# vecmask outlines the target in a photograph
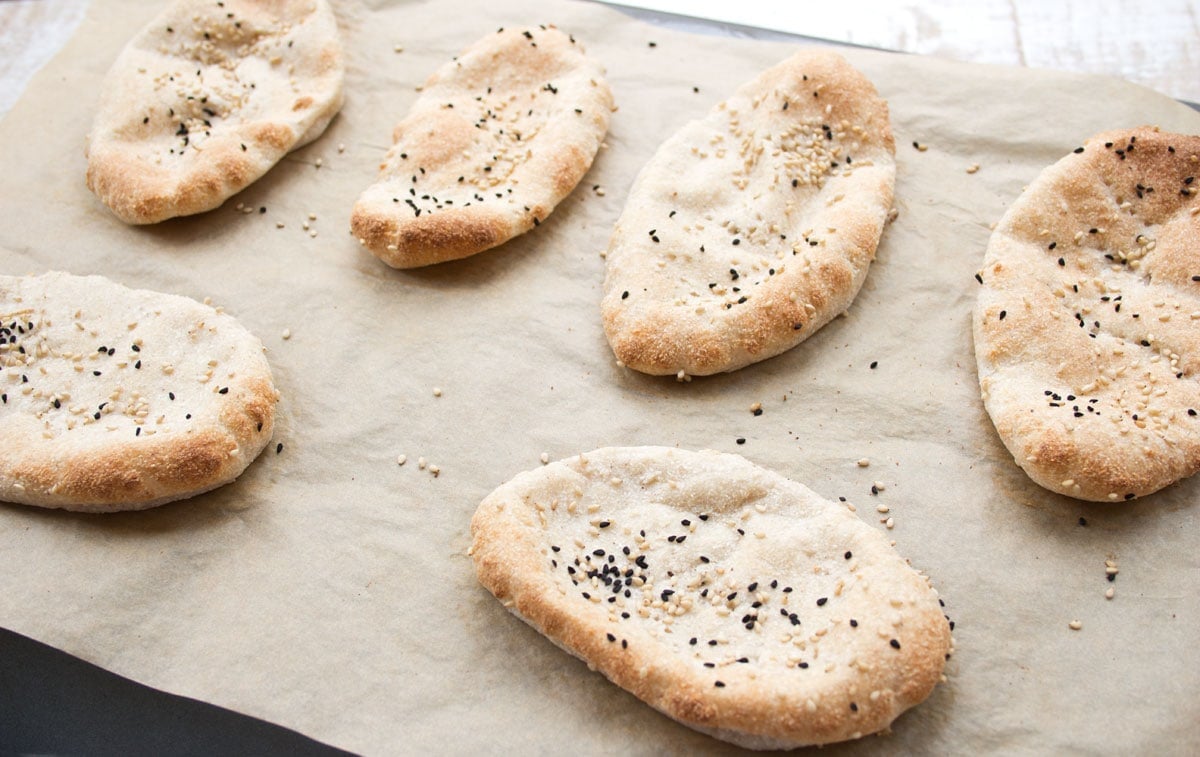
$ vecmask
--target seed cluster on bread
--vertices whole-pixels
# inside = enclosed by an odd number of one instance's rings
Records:
[[[1143,127],[1100,133],[1040,173],[997,225],[988,245],[974,319],[975,351],[984,403],[1003,442],[1033,480],[1052,491],[1087,500],[1122,501],[1146,495],[1200,470],[1200,200],[1200,138]]]
[[[408,268],[462,258],[495,247],[541,223],[587,172],[606,134],[613,100],[601,66],[586,57],[575,38],[550,26],[501,30],[480,40],[432,75],[406,117],[394,128],[393,145],[381,165],[378,180],[363,193],[352,210],[352,234],[374,254],[393,267]]]
[[[925,699],[939,680],[952,642],[935,590],[890,547],[883,536],[839,505],[823,500],[808,489],[734,455],[656,447],[601,449],[519,475],[483,500],[472,519],[472,553],[481,583],[519,617],[650,705],[690,727],[750,748],[786,748],[851,739],[886,728],[900,713]]]
[[[737,369],[794,347],[848,307],[864,281],[892,204],[895,169],[894,146],[886,105],[870,82],[838,54],[805,50],[751,80],[701,120],[691,122],[662,145],[637,178],[609,243],[602,306],[605,331],[617,358],[625,365],[648,374],[704,375]]]
[[[326,0],[279,0],[269,3],[246,0],[176,0],[129,42],[109,71],[100,95],[100,108],[89,135],[87,185],[122,220],[131,224],[146,224],[213,209],[266,173],[283,155],[319,137],[341,106],[344,66],[336,21]]]
[[[142,509],[203,492],[235,479],[261,451],[271,437],[277,396],[260,341],[221,311],[180,296],[126,288],[101,277],[50,273],[35,277],[0,277],[0,500],[54,508],[97,512]]]

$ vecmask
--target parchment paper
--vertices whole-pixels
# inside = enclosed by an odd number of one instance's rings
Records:
[[[661,141],[795,46],[670,32],[589,3],[538,0],[350,3],[339,8],[349,60],[346,107],[326,134],[217,211],[142,229],[122,225],[85,189],[83,148],[102,76],[126,40],[155,13],[140,0],[97,0],[80,31],[0,125],[0,271],[25,274],[57,268],[216,302],[264,340],[282,397],[277,442],[237,482],[201,497],[141,513],[89,516],[0,504],[0,624],[150,685],[271,720],[344,748],[374,753],[723,753],[735,750],[661,717],[516,620],[476,583],[467,551],[470,515],[491,488],[540,462],[607,445],[662,444],[732,451],[858,507],[859,515],[880,528],[876,504],[890,505],[898,550],[933,578],[956,625],[957,652],[934,696],[896,722],[891,735],[828,749],[824,753],[1195,753],[1200,747],[1200,478],[1131,504],[1092,505],[1053,495],[1030,483],[1000,444],[979,399],[968,320],[989,227],[1037,172],[1099,130],[1154,122],[1170,130],[1200,132],[1200,116],[1164,97],[1119,81],[846,50],[890,102],[898,151],[897,221],[887,229],[866,285],[849,312],[795,350],[732,374],[682,383],[637,375],[615,365],[598,317],[604,246],[636,172]],[[348,233],[349,208],[374,171],[419,84],[441,63],[496,27],[552,22],[574,34],[606,67],[620,109],[592,171],[546,222],[526,236],[476,258],[411,272],[394,272],[361,250]],[[1105,581],[1106,558],[1121,568],[1115,583]],[[419,456],[441,468],[437,477],[417,466]]]

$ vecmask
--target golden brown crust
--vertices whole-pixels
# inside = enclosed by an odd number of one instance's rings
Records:
[[[365,191],[354,206],[350,228],[357,239],[384,262],[396,268],[416,267],[466,257],[499,245],[539,224],[574,187],[588,170],[605,135],[613,102],[601,68],[586,58],[574,38],[552,27],[502,30],[479,41],[430,77],[409,113],[394,129],[394,143],[381,166],[377,182]]]
[[[733,370],[778,354],[798,344],[847,308],[865,279],[891,205],[894,180],[894,144],[885,103],[865,77],[834,52],[812,51],[798,53],[745,85],[730,98],[665,142],[639,175],[610,241],[602,312],[606,334],[620,362],[644,373],[703,375]]]
[[[1165,133],[1149,127],[1100,133],[1037,177],[999,223],[988,245],[974,320],[975,350],[984,402],[1000,436],[1021,467],[1040,485],[1068,496],[1097,501],[1122,501],[1144,496],[1200,470],[1200,197],[1200,137]]]
[[[479,579],[505,606],[566,650],[652,706],[688,726],[750,748],[786,748],[851,739],[886,728],[901,712],[925,699],[940,679],[951,634],[932,588],[889,547],[881,535],[838,506],[820,499],[807,489],[731,455],[662,448],[608,448],[517,476],[483,500],[472,521],[473,553]]]
[[[288,152],[317,137],[341,107],[343,67],[336,22],[326,0],[280,0],[269,3],[228,0],[221,6],[199,0],[177,0],[129,42],[108,73],[87,147],[87,185],[123,222],[145,224],[213,209],[260,177]]]
[[[38,277],[0,277],[0,382],[0,500],[57,508],[97,512],[142,509],[206,491],[235,479],[258,454],[271,438],[277,395],[259,342],[227,315],[183,297],[127,289],[101,278],[53,273]]]

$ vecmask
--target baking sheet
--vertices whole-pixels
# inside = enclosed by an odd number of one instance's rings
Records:
[[[155,11],[138,0],[97,0],[77,34],[0,124],[0,271],[99,273],[130,286],[214,299],[264,340],[282,398],[273,446],[234,485],[144,513],[90,516],[0,504],[0,624],[149,685],[271,720],[332,744],[360,752],[718,754],[737,750],[677,725],[618,689],[513,618],[475,580],[468,550],[470,515],[490,489],[540,461],[607,445],[662,444],[737,452],[831,497],[844,496],[879,529],[875,504],[890,506],[898,550],[931,575],[957,625],[947,684],[883,735],[828,749],[824,753],[1194,753],[1200,746],[1200,528],[1196,478],[1132,504],[1096,505],[1052,495],[1029,482],[1003,449],[978,398],[969,316],[989,226],[1037,172],[1098,130],[1148,123],[1200,134],[1200,116],[1163,96],[1116,80],[845,50],[890,102],[898,149],[897,220],[887,230],[864,288],[849,312],[794,350],[736,373],[684,383],[638,375],[616,366],[599,323],[602,251],[636,172],[665,137],[796,48],[792,44],[692,35],[649,26],[595,4],[539,0],[342,3],[339,10],[349,61],[346,106],[329,131],[216,212],[144,228],[123,226],[84,187],[83,141],[96,108],[99,81],[123,44]],[[348,233],[349,207],[367,184],[420,83],[441,63],[496,27],[552,23],[574,34],[607,68],[618,106],[606,145],[578,189],[538,229],[494,251],[429,269],[395,272],[362,251]],[[1121,567],[1115,583],[1105,581],[1105,559]],[[419,456],[441,469],[437,477],[416,465]]]

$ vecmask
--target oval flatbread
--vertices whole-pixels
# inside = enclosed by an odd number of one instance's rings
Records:
[[[326,0],[278,0],[269,3],[244,0],[177,0],[128,43],[111,68],[101,90],[100,107],[89,136],[87,186],[125,223],[146,224],[212,209],[268,172],[285,154],[319,137],[341,106],[344,66],[335,18]]]
[[[975,351],[984,404],[1004,444],[1033,481],[1053,491],[1085,500],[1123,501],[1148,494],[1200,470],[1200,197],[1200,137],[1172,134],[1145,127],[1099,134],[1041,173],[1016,200],[995,229],[986,252],[974,322]]]
[[[680,722],[721,739],[752,748],[789,748],[851,739],[886,728],[901,712],[924,700],[939,681],[952,639],[934,589],[888,545],[883,536],[839,505],[825,501],[806,488],[730,454],[646,447],[602,449],[521,474],[489,495],[474,514],[472,552],[480,581],[509,609],[553,641],[647,703]]]
[[[619,362],[652,375],[704,375],[733,370],[778,354],[798,344],[847,308],[865,279],[891,206],[895,171],[894,148],[887,107],[870,82],[838,55],[823,51],[800,52],[747,83],[703,119],[692,122],[666,141],[639,174],[609,243],[602,309],[605,331]]]
[[[613,102],[601,66],[585,57],[577,40],[553,27],[501,30],[477,42],[431,76],[407,116],[393,130],[394,143],[380,167],[379,179],[360,196],[352,212],[352,232],[371,252],[393,267],[408,268],[463,258],[494,247],[539,225],[588,171],[606,133]]]
[[[95,512],[142,509],[203,492],[235,479],[258,454],[271,437],[277,396],[261,343],[228,315],[184,297],[126,288],[101,277],[50,273],[36,277],[0,276],[0,500],[54,508]]]

